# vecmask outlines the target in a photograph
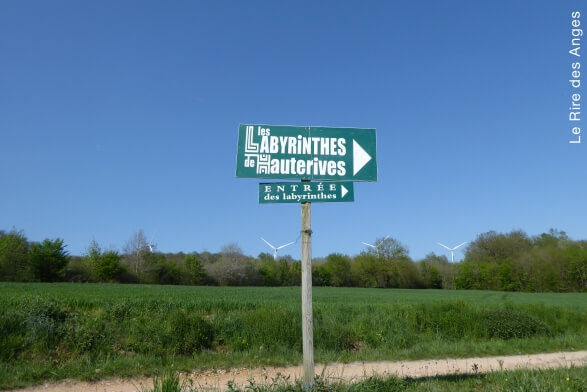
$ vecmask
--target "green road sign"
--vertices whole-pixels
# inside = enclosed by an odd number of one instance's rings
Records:
[[[339,181],[377,181],[376,146],[376,129],[307,127],[261,125],[239,125],[236,176],[252,178],[322,180]]]
[[[294,182],[282,183],[263,183],[259,184],[259,203],[298,203],[309,202],[313,203],[318,202],[350,202],[354,201],[354,182]]]

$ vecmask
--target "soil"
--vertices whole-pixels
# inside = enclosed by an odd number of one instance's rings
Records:
[[[390,362],[392,361],[319,364],[315,365],[315,373],[330,381],[355,382],[373,375],[407,377],[413,378],[454,374],[472,374],[503,370],[552,368],[576,366],[587,366],[587,351],[579,351],[526,355],[484,357],[460,359],[443,359]],[[285,367],[239,368],[226,370],[200,371],[181,375],[190,380],[194,385],[204,389],[225,390],[228,382],[243,386],[253,381],[257,384],[267,384],[280,377],[287,377],[290,381],[301,379],[303,371],[302,366]],[[153,385],[152,379],[145,377],[128,379],[110,379],[93,382],[83,382],[68,380],[53,384],[46,384],[12,391],[15,392],[134,392],[151,389]]]

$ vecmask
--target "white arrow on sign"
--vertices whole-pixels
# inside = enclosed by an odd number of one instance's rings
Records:
[[[372,158],[353,138],[353,176],[357,174]]]
[[[344,197],[348,192],[348,191],[344,185],[341,185],[341,198],[345,198]]]

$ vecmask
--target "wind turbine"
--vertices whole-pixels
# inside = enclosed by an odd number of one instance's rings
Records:
[[[449,247],[438,242],[437,243],[437,244],[445,248],[450,251],[451,251],[451,262],[454,263],[454,251],[458,248],[467,243],[468,242],[464,242],[457,246],[453,248],[449,248]]]
[[[155,232],[154,231],[152,237],[151,235],[151,240],[147,243],[147,247],[148,247],[150,253],[154,253],[153,252],[156,246],[153,242],[154,236],[155,236]]]
[[[274,255],[273,253],[274,260],[277,260],[277,254],[278,250],[290,245],[294,243],[295,242],[292,242],[282,245],[278,247],[273,246],[273,245],[264,239],[265,238],[260,237],[262,240],[274,250]]]
[[[388,234],[383,240],[379,241],[379,242],[377,245],[371,244],[364,242],[360,242],[363,244],[370,247],[374,248],[376,250],[378,257],[379,255],[379,248],[386,239],[390,237]]]

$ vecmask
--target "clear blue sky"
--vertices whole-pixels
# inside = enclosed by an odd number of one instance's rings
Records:
[[[571,11],[582,11],[581,21],[587,28],[587,9],[582,1],[431,1],[294,1],[50,1],[0,0],[0,230],[23,229],[29,240],[62,237],[72,254],[82,254],[93,237],[103,246],[121,249],[134,230],[143,229],[163,252],[219,251],[223,245],[236,241],[249,256],[271,250],[259,239],[260,235],[277,245],[298,239],[300,228],[299,204],[258,205],[258,180],[235,178],[237,132],[239,123],[315,125],[377,129],[379,178],[377,183],[356,183],[354,203],[321,203],[312,206],[313,257],[320,257],[336,251],[355,256],[364,248],[361,244],[389,234],[408,246],[415,260],[432,251],[449,256],[436,242],[453,246],[490,230],[505,232],[520,228],[533,236],[557,227],[576,239],[587,239],[587,108],[583,122],[583,143],[572,146],[568,109],[571,99]],[[300,242],[283,252],[300,258]],[[587,55],[587,36],[580,53]]]

